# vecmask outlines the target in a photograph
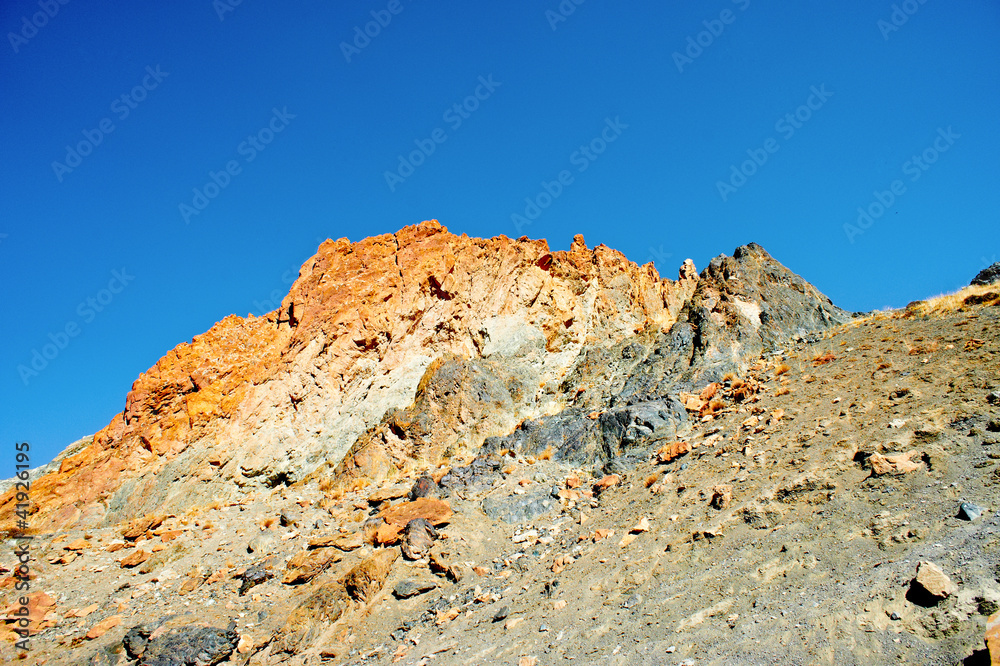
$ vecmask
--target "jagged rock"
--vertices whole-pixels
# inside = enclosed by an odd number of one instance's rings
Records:
[[[1000,262],[996,262],[980,271],[972,280],[970,284],[973,285],[989,285],[1000,281]]]
[[[370,601],[382,588],[393,563],[399,557],[399,550],[395,548],[390,548],[378,552],[353,568],[344,579],[344,586],[349,595],[356,600],[364,602]]]
[[[402,545],[402,552],[405,558],[412,560],[420,559],[430,550],[438,534],[432,523],[422,517],[409,521],[404,529]]]
[[[321,573],[330,565],[341,560],[341,556],[334,548],[323,548],[316,550],[307,550],[301,551],[292,557],[286,565],[286,569],[281,582],[288,585],[299,584],[309,581]]]
[[[926,561],[922,561],[917,564],[916,575],[912,581],[911,591],[917,603],[922,599],[926,599],[929,603],[921,605],[930,605],[946,598],[955,592],[956,588],[947,575],[935,564]]]
[[[89,629],[86,635],[87,640],[91,640],[99,638],[111,629],[121,624],[122,620],[122,615],[113,615],[95,624]]]
[[[997,666],[1000,662],[1000,613],[994,613],[987,620],[984,638],[991,660],[992,666]]]
[[[144,563],[150,558],[151,554],[141,549],[137,548],[129,555],[123,558],[119,561],[119,565],[123,568],[131,568]]]
[[[249,566],[240,577],[242,581],[238,594],[242,596],[253,587],[263,583],[275,576],[262,562]]]
[[[731,485],[724,484],[722,485],[718,485],[712,488],[712,497],[710,501],[711,506],[716,509],[721,510],[728,508],[732,500],[733,493]]]
[[[207,626],[192,625],[187,627],[170,629],[161,635],[148,640],[137,666],[211,666],[227,659],[234,651],[239,641],[239,637],[234,626],[224,629]]]
[[[396,597],[401,599],[416,596],[435,589],[438,585],[437,581],[427,580],[420,580],[404,579],[395,585],[393,592]]]
[[[438,484],[428,475],[423,475],[414,484],[408,494],[409,499],[412,501],[425,497],[435,497],[438,493]]]
[[[890,475],[897,476],[901,475],[924,468],[924,463],[911,460],[914,456],[920,455],[920,451],[911,451],[904,454],[885,456],[879,453],[874,453],[867,458],[867,462],[871,469],[874,476]]]

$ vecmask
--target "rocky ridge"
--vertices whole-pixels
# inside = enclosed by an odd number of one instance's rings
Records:
[[[41,564],[31,605],[43,654],[54,663],[500,663],[537,664],[582,658],[588,663],[895,663],[899,658],[941,664],[976,658],[1000,597],[995,513],[991,501],[996,424],[996,294],[970,298],[959,314],[922,315],[919,308],[860,318],[843,311],[753,243],[716,259],[698,276],[688,261],[672,282],[604,247],[588,250],[579,236],[569,252],[549,252],[544,241],[457,238],[433,222],[357,243],[327,241],[306,265],[279,310],[262,318],[230,318],[164,358],[132,387],[124,414],[35,484]]]

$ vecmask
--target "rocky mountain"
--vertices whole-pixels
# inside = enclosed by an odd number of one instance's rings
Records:
[[[199,663],[541,663],[582,658],[584,663],[886,663],[955,663],[973,654],[999,601],[996,518],[989,510],[994,438],[998,295],[988,280],[947,308],[916,303],[901,313],[848,314],[754,243],[717,257],[700,273],[686,260],[673,281],[603,245],[590,250],[578,235],[568,251],[553,251],[541,240],[456,236],[432,221],[357,242],[327,240],[305,264],[279,309],[262,317],[230,317],[171,352],[135,381],[121,413],[101,432],[72,446],[31,485],[31,527],[41,551],[31,614],[48,663],[180,664]],[[964,533],[931,521],[928,512],[955,498],[980,479]],[[10,490],[0,500],[0,521],[13,534],[16,497]],[[839,614],[852,599],[864,604],[869,620]],[[953,557],[927,549],[931,541],[957,549]],[[788,591],[817,603],[788,607]],[[661,621],[677,638],[653,638]],[[889,583],[872,578],[879,566],[892,573]],[[572,618],[592,618],[593,635]],[[908,576],[914,556],[923,568]]]

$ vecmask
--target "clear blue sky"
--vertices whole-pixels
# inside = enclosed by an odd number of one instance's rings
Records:
[[[754,240],[849,310],[890,307],[960,287],[1000,251],[1000,5],[994,1],[909,0],[894,18],[892,1],[848,0],[771,4],[753,0],[684,3],[599,1],[557,2],[502,3],[406,0],[345,3],[186,0],[164,3],[9,0],[0,8],[0,120],[2,124],[0,251],[5,323],[0,366],[0,447],[30,440],[40,464],[77,437],[97,431],[122,409],[132,381],[169,350],[231,313],[258,311],[273,294],[284,294],[296,270],[326,237],[356,240],[435,217],[455,233],[540,237],[565,250],[576,232],[657,267],[669,278],[687,256],[701,269],[712,257]],[[37,349],[65,343],[37,375],[21,376]],[[883,212],[858,228],[859,206],[876,213]],[[535,217],[529,226],[511,221],[514,214]],[[524,199],[548,206],[533,211]]]

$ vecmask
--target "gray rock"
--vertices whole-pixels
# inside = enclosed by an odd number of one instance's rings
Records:
[[[1000,404],[1000,390],[995,390],[987,395],[987,401],[991,404]]]
[[[530,490],[524,495],[515,495],[493,494],[484,499],[482,505],[483,511],[491,518],[505,522],[509,524],[521,523],[533,520],[554,510],[559,506],[559,502],[550,496],[550,491],[541,486]]]
[[[510,610],[508,606],[502,606],[493,617],[493,622],[500,622],[504,620],[509,616]]]
[[[437,582],[429,580],[421,580],[405,579],[397,583],[392,592],[396,597],[401,599],[408,598],[425,593],[434,589],[438,586]]]
[[[266,569],[265,565],[259,563],[250,566],[241,576],[242,582],[239,592],[239,596],[243,596],[248,590],[255,586],[263,583],[273,577],[273,573]]]
[[[970,284],[973,285],[988,285],[1000,281],[1000,262],[996,262],[990,266],[980,271],[972,280]]]
[[[983,509],[977,505],[971,503],[963,502],[960,506],[958,517],[961,519],[969,521],[973,521],[977,519],[982,515]]]
[[[236,648],[239,638],[234,625],[226,629],[201,626],[194,626],[170,630],[158,637],[149,641],[142,657],[139,662],[139,666],[212,666],[228,658]]]
[[[276,544],[276,538],[269,532],[264,532],[251,539],[247,546],[247,552],[257,554],[266,554],[273,550]]]

